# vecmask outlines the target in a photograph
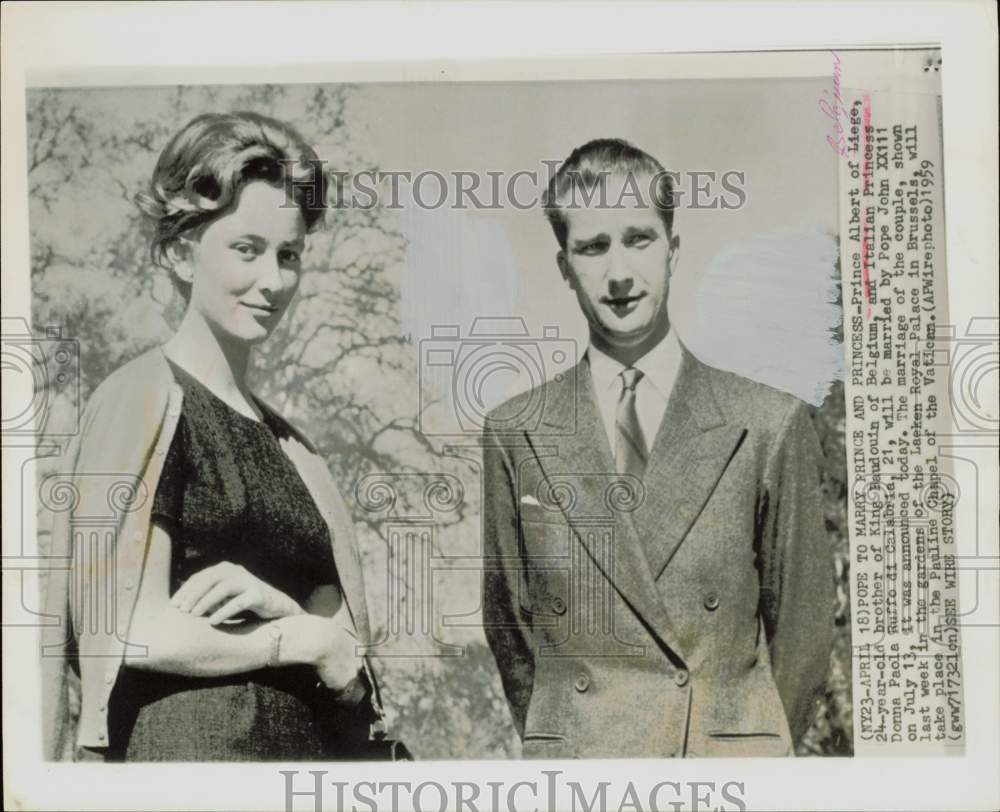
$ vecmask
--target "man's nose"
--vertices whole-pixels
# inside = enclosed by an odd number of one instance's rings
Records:
[[[608,257],[608,264],[606,276],[609,285],[619,286],[628,283],[632,282],[632,273],[624,251],[622,248],[613,247],[609,252]]]

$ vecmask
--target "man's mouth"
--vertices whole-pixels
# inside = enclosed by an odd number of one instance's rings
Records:
[[[601,302],[610,307],[617,312],[628,311],[637,303],[647,295],[644,291],[635,295],[615,297],[602,297]]]

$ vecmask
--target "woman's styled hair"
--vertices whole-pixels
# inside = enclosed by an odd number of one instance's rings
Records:
[[[253,112],[200,114],[173,136],[160,155],[153,173],[149,191],[136,195],[136,203],[153,224],[155,230],[150,248],[153,261],[162,267],[171,268],[168,251],[183,234],[208,223],[225,211],[237,198],[242,187],[250,181],[262,180],[286,191],[287,199],[300,208],[308,232],[313,230],[325,214],[328,184],[322,163],[313,149],[294,128],[278,120]],[[184,284],[174,276],[175,284]]]

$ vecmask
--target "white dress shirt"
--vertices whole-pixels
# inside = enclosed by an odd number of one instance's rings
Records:
[[[668,401],[680,369],[682,358],[681,346],[672,327],[666,336],[651,350],[633,365],[644,374],[636,386],[636,412],[644,437],[647,452],[651,452],[654,440],[667,408]],[[591,344],[587,352],[594,392],[612,453],[615,454],[616,416],[623,385],[620,374],[626,367]]]

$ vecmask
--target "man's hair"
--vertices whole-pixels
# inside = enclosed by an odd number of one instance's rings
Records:
[[[656,207],[669,238],[672,234],[674,207],[672,177],[654,157],[622,139],[605,138],[592,140],[574,150],[551,178],[543,198],[543,208],[562,250],[566,248],[568,227],[560,199],[572,194],[575,202],[577,192],[581,192],[584,200],[589,199],[597,186],[606,182],[609,177],[631,177],[634,181],[641,177],[650,176],[654,182],[645,186],[637,185],[641,201]]]

